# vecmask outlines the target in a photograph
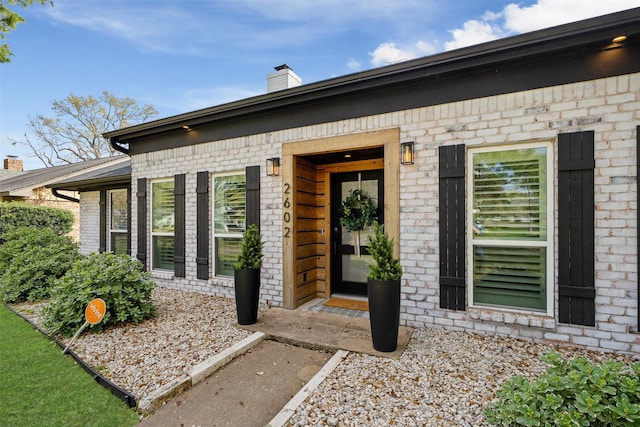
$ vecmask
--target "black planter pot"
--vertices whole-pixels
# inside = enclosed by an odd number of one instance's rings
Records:
[[[248,325],[256,323],[257,319],[258,305],[260,285],[260,269],[235,269],[234,274],[235,295],[238,323],[241,325]]]
[[[368,279],[368,295],[369,313],[373,345],[375,350],[383,352],[392,352],[396,350],[397,344],[399,326],[400,304],[400,280],[388,281],[379,281]]]

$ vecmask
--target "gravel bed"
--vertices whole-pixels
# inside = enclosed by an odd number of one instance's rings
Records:
[[[390,426],[486,426],[483,414],[484,408],[494,397],[494,393],[506,380],[515,375],[531,378],[545,372],[546,366],[539,357],[555,347],[548,345],[535,344],[523,340],[436,329],[416,330],[400,360],[394,360],[355,353],[351,353],[298,409],[290,421],[291,426]],[[613,358],[628,362],[625,357],[568,349],[554,348],[567,357],[584,355],[596,363]]]
[[[355,353],[351,353],[297,410],[290,420],[290,425],[299,426],[486,426],[483,413],[485,407],[494,397],[494,393],[506,380],[515,375],[531,378],[544,372],[546,366],[539,357],[554,348],[567,357],[585,356],[596,362],[613,359],[629,362],[629,357],[533,343],[519,339],[437,329],[417,329],[399,361]],[[192,367],[248,336],[249,332],[237,328],[234,300],[157,287],[153,292],[153,299],[159,309],[159,317],[138,325],[128,324],[99,333],[83,333],[72,348],[77,354],[112,381],[141,399],[161,386],[189,372]],[[24,303],[12,306],[36,323],[42,323],[38,313],[44,304]],[[65,344],[70,339],[61,339]]]
[[[99,333],[84,332],[71,347],[81,358],[111,381],[140,399],[173,380],[187,374],[196,365],[249,336],[250,332],[237,328],[235,300],[157,287],[153,291],[152,297],[159,310],[158,317],[139,324],[128,324],[112,328]],[[25,303],[13,305],[15,309],[38,324],[42,323],[40,311],[44,304]],[[56,337],[66,345],[71,338]]]

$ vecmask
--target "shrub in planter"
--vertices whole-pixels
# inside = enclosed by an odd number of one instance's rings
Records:
[[[262,264],[263,252],[263,241],[256,224],[250,224],[247,228],[241,243],[241,251],[234,266],[234,286],[238,323],[242,325],[247,325],[256,323],[257,319],[260,285],[260,269]]]
[[[241,249],[236,262],[234,265],[234,269],[260,269],[262,264],[263,252],[263,244],[262,239],[256,224],[249,224],[243,236],[241,243]]]
[[[6,240],[0,247],[0,297],[6,302],[19,302],[27,300],[32,301],[48,298],[56,279],[63,276],[80,255],[77,244],[68,236],[59,234],[51,228],[33,228],[22,227],[9,231],[5,235]]]
[[[29,205],[22,203],[0,203],[0,243],[6,240],[4,236],[10,230],[21,227],[40,228],[51,228],[55,233],[60,235],[69,233],[75,220],[73,215],[70,211],[63,209],[39,206]]]
[[[402,275],[402,268],[399,259],[394,257],[394,242],[384,230],[384,226],[375,221],[373,223],[373,235],[369,236],[370,241],[368,250],[372,257],[374,262],[369,267],[368,279],[383,281],[391,281],[400,280]]]
[[[541,358],[549,365],[545,373],[536,379],[528,380],[520,376],[516,376],[507,381],[496,394],[498,399],[489,405],[485,411],[488,422],[498,425],[515,426],[640,426],[640,362],[627,365],[620,362],[610,361],[600,364],[595,364],[582,357],[564,361],[558,352],[552,351]]]
[[[372,341],[374,349],[384,352],[396,351],[399,327],[401,284],[402,269],[399,258],[394,257],[394,242],[384,230],[383,226],[374,220],[373,225],[374,234],[369,236],[369,252],[372,256],[374,261],[369,267],[369,271],[367,283],[367,290]]]
[[[84,322],[84,311],[89,302],[95,298],[101,298],[106,302],[107,310],[102,321],[90,327],[96,332],[117,324],[128,322],[138,323],[157,315],[157,309],[152,301],[152,291],[155,285],[147,273],[142,271],[142,264],[129,256],[106,253],[94,253],[80,259],[74,264],[67,274],[58,280],[52,292],[50,304],[45,310],[45,326],[53,332],[68,336],[73,334]]]

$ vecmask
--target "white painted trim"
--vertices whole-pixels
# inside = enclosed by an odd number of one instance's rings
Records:
[[[466,256],[467,292],[468,296],[467,305],[470,308],[488,309],[493,310],[536,314],[541,315],[539,311],[524,308],[474,304],[473,285],[473,243],[481,243],[487,246],[504,246],[504,240],[493,240],[473,239],[473,216],[471,210],[473,206],[473,169],[472,156],[476,153],[482,153],[542,147],[546,148],[547,186],[547,237],[545,241],[509,242],[509,246],[520,247],[541,247],[546,248],[546,316],[554,317],[555,288],[554,284],[555,270],[555,194],[554,187],[556,172],[554,165],[554,146],[551,140],[546,139],[535,141],[526,141],[519,143],[498,146],[494,145],[468,148],[466,154],[466,184],[467,200],[465,208],[466,222]]]

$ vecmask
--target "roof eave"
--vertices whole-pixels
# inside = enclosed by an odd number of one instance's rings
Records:
[[[54,188],[59,190],[76,191],[92,191],[106,187],[115,188],[119,187],[124,188],[129,186],[131,182],[131,174],[123,175],[100,178],[92,178],[83,180],[68,182],[56,182],[46,185],[47,188]]]
[[[432,77],[485,65],[497,61],[515,60],[542,53],[549,53],[596,44],[602,44],[606,40],[627,31],[638,32],[638,21],[640,17],[640,7],[625,11],[519,35],[400,63],[304,85],[298,87],[256,96],[137,125],[105,133],[104,137],[114,142],[126,143],[137,138],[174,130],[186,125],[191,126],[256,113],[274,108],[289,106],[314,99],[320,100],[327,97],[351,93],[386,85],[391,82],[411,80],[416,77],[416,73],[423,77],[427,74]]]

